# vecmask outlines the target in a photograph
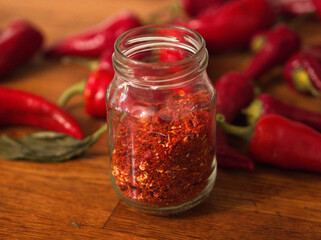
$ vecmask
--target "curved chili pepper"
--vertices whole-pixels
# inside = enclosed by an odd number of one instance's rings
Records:
[[[106,116],[105,95],[107,86],[109,85],[112,80],[114,76],[114,69],[113,71],[111,56],[112,58],[112,51],[108,51],[103,53],[98,63],[90,64],[92,63],[86,64],[91,66],[99,66],[92,70],[87,79],[80,82],[74,85],[69,88],[63,93],[58,101],[58,105],[64,106],[69,99],[73,96],[77,94],[83,94],[85,102],[85,110],[90,116],[105,118]],[[82,64],[83,61],[85,65],[87,60],[80,60]]]
[[[226,74],[220,78],[215,82],[214,86],[217,92],[217,112],[225,115],[228,122],[230,122],[240,113],[241,109],[248,105],[254,97],[254,90],[252,85],[250,81],[240,73],[236,72],[231,72]],[[219,165],[224,167],[239,168],[244,168],[250,170],[254,170],[254,164],[250,158],[238,152],[229,146],[228,146],[226,134],[218,126],[217,131],[217,160]]]
[[[274,23],[274,14],[270,6],[266,0],[240,0],[228,2],[218,9],[209,9],[195,18],[182,23],[177,23],[194,30],[201,34],[206,41],[207,49],[216,52],[220,52],[239,48],[245,46],[249,41],[252,35],[256,32],[269,27]]]
[[[41,47],[43,43],[43,37],[39,30],[32,25],[28,22],[24,20],[18,20],[11,23],[7,28],[0,32],[0,77],[1,77],[13,71],[15,68],[29,60]]]
[[[283,69],[283,76],[288,85],[293,88],[300,92],[309,93],[315,96],[321,96],[321,61],[310,54],[302,51],[291,58],[286,64]]]
[[[312,0],[312,2],[314,5],[320,19],[321,21],[321,1],[319,0]]]
[[[274,28],[266,33],[263,44],[261,48],[254,57],[249,64],[245,70],[245,75],[252,79],[256,79],[258,78],[274,67],[284,62],[300,49],[300,38],[297,33],[292,30],[283,24],[279,24]],[[258,44],[252,43],[256,41],[262,42],[262,35],[257,39],[253,39],[251,45],[260,45]]]
[[[77,121],[66,112],[54,104],[49,102],[41,97],[30,93],[19,90],[16,90],[4,87],[0,87],[0,126],[13,125],[24,125],[33,126],[70,135],[78,139],[82,139],[83,137],[82,131]]]
[[[119,36],[123,33],[133,28],[140,26],[141,24],[137,17],[130,12],[121,12],[87,31],[77,34],[70,36],[58,43],[51,47],[48,51],[48,55],[57,56],[64,56],[68,55],[84,57],[99,57],[104,51],[108,50],[113,49],[114,43]]]
[[[258,118],[264,115],[273,113],[287,118],[301,122],[310,126],[319,131],[321,131],[321,114],[308,111],[300,109],[296,107],[282,102],[276,99],[268,94],[262,94],[250,104],[248,108],[246,108],[244,112],[246,113],[247,117],[248,123],[252,125],[256,122]]]
[[[272,114],[268,114],[260,117],[254,126],[246,127],[237,127],[224,122],[222,115],[217,117],[218,124],[227,132],[234,135],[243,137],[249,141],[249,153],[254,157],[256,161],[284,168],[321,172],[321,134],[315,130],[301,123],[287,119],[278,115]]]

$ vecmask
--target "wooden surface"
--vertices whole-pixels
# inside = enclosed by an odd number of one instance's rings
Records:
[[[27,163],[22,161],[11,162],[0,159],[0,239],[164,239],[321,239],[321,175],[307,172],[289,171],[261,165],[253,172],[219,169],[216,184],[209,198],[202,204],[179,216],[167,217],[147,216],[133,210],[119,200],[111,186],[108,175],[107,138],[106,133],[96,145],[78,159],[70,162],[54,164]],[[153,10],[169,5],[172,1],[140,0],[121,0],[115,1],[97,0],[93,1],[81,0],[56,1],[16,0],[0,0],[0,27],[2,28],[14,18],[23,17],[35,22],[46,33],[46,43],[49,44],[67,34],[87,27],[124,8],[132,9],[145,18]],[[1,81],[1,85],[22,89],[39,94],[55,102],[65,88],[87,76],[88,70],[77,66],[64,66],[57,61],[48,60],[35,64],[31,64]],[[281,99],[306,109],[321,112],[321,100],[300,95],[287,88],[279,77],[271,78],[262,85],[265,90]],[[241,69],[249,55],[241,52],[236,54],[227,54],[211,58],[208,71],[212,80],[231,69]],[[105,121],[90,118],[83,113],[82,97],[75,97],[68,105],[67,109],[79,120],[86,134],[90,134]],[[315,43],[321,40],[320,23],[310,22],[300,28],[300,33],[304,38],[304,43]],[[6,133],[12,136],[20,136],[35,130],[24,127],[0,128],[0,133]]]

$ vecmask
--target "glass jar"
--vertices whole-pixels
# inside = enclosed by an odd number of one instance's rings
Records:
[[[115,52],[113,56],[115,75],[107,90],[106,100],[107,104],[107,119],[109,130],[110,175],[113,186],[123,201],[132,206],[147,213],[156,214],[171,214],[186,210],[200,203],[212,190],[216,177],[215,142],[215,120],[216,92],[206,72],[208,60],[208,55],[203,38],[196,32],[183,27],[170,25],[153,25],[133,29],[120,36],[115,44]]]

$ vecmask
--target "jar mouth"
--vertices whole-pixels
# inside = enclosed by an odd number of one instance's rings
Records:
[[[205,42],[200,34],[190,29],[181,26],[171,25],[150,25],[132,29],[121,35],[115,42],[115,51],[113,57],[114,68],[117,73],[125,78],[130,79],[132,82],[149,85],[158,83],[162,85],[168,84],[175,79],[188,75],[196,74],[204,70],[207,65],[208,55],[205,46]]]

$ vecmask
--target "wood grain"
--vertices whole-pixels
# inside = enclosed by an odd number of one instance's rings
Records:
[[[20,161],[11,162],[0,159],[0,239],[164,239],[321,239],[321,175],[313,173],[283,170],[259,164],[254,172],[235,170],[219,169],[216,185],[209,198],[199,206],[178,216],[166,217],[147,216],[130,208],[119,200],[111,186],[108,175],[107,136],[103,136],[96,145],[78,159],[66,163],[50,164],[29,163]],[[61,1],[11,0],[0,0],[0,27],[3,27],[15,18],[20,17],[26,18],[38,25],[46,33],[46,45],[51,43],[70,33],[78,31],[94,24],[122,9],[132,9],[144,18],[154,10],[170,5],[174,1],[138,0],[134,1],[128,0],[109,1],[99,0],[92,1],[78,0]],[[65,66],[54,60],[43,60],[24,67],[1,82],[1,85],[22,89],[39,94],[55,102],[64,89],[88,75],[88,70],[75,65]],[[263,89],[280,99],[306,109],[321,113],[321,100],[298,94],[285,86],[279,75],[280,69],[276,69],[261,85]],[[211,57],[208,69],[209,75],[213,79],[232,69],[242,69],[250,57],[246,52],[238,52]],[[90,134],[105,121],[91,118],[83,112],[82,96],[73,98],[67,106],[68,111],[78,119],[86,134]],[[304,24],[299,30],[305,44],[321,42],[321,28],[318,22],[311,21]],[[6,133],[12,136],[19,136],[37,130],[25,127],[0,128],[0,133]]]

